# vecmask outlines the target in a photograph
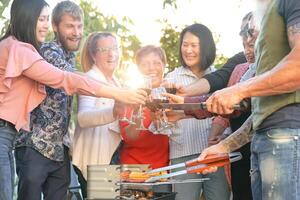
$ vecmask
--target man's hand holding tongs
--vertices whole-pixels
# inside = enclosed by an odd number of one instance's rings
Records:
[[[197,158],[199,162],[200,161],[204,160],[207,156],[216,154],[229,153],[228,149],[223,145],[221,144],[223,143],[218,143],[218,144],[211,146],[203,150],[199,157]],[[217,171],[218,167],[211,167],[207,169],[206,169],[201,172],[201,174],[204,174],[213,173]]]

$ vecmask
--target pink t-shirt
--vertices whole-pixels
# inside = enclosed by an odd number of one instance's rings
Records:
[[[32,45],[17,40],[12,37],[8,37],[0,42],[0,118],[15,124],[16,130],[22,129],[29,130],[29,122],[30,112],[40,104],[46,96],[45,85],[55,88],[60,88],[65,90],[67,94],[71,95],[75,93],[79,93],[87,95],[96,96],[100,92],[101,84],[86,77],[73,73],[60,70],[45,61]]]

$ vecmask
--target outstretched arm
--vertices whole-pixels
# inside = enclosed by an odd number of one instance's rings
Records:
[[[275,95],[292,92],[300,88],[300,81],[299,77],[300,69],[300,23],[296,23],[288,28],[288,37],[291,48],[290,53],[285,57],[271,70],[265,73],[233,86],[216,92],[207,100],[208,110],[215,113],[223,114],[227,114],[232,112],[232,105],[239,103],[243,99],[250,97],[259,96],[266,96]]]
[[[196,82],[188,86],[183,86],[179,88],[178,89],[177,94],[183,96],[196,96],[211,93],[216,91],[217,90],[227,87],[228,82],[232,72],[237,65],[243,63],[247,62],[243,52],[241,52],[228,59],[228,60],[223,66],[223,67],[216,71],[206,75],[202,78],[200,79]]]

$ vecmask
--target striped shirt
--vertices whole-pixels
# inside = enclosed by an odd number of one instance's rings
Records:
[[[204,120],[192,119],[185,119],[177,121],[176,124],[178,128],[175,129],[173,134],[170,137],[170,159],[178,158],[189,155],[198,154],[208,146],[208,135],[211,128],[212,122],[212,118],[202,119]],[[189,85],[193,83],[199,79],[192,71],[184,67],[180,67],[169,73],[166,77],[172,77],[176,83],[183,85]],[[210,67],[204,72],[207,74],[214,71],[214,67]]]

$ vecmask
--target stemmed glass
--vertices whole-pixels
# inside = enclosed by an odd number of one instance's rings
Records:
[[[150,95],[152,87],[152,80],[151,76],[143,76],[143,78],[142,82],[140,86],[140,88],[146,91],[148,95]],[[135,117],[141,121],[140,124],[140,126],[135,130],[148,130],[148,129],[144,127],[144,123],[142,122],[144,122],[143,109],[143,105],[139,105],[139,109],[138,113]]]
[[[136,124],[133,119],[134,115],[133,117],[133,110],[128,109],[126,105],[124,105],[124,112],[122,118],[118,119],[122,122],[126,122],[130,124],[134,124],[132,125]],[[131,116],[128,118],[127,115]]]
[[[129,105],[124,105],[123,103],[124,108],[123,106],[123,114],[121,118],[120,117],[119,121],[124,122],[126,122],[133,125],[137,123],[134,122],[133,116],[134,117],[133,113],[133,109],[128,108]],[[125,89],[129,88],[129,86],[123,85],[123,88],[127,88]],[[128,115],[129,117],[129,118],[127,117]]]
[[[175,79],[172,77],[165,77],[163,80],[163,84],[162,82],[161,86],[165,87],[167,93],[174,94],[176,94],[176,86]]]
[[[168,118],[167,118],[165,109],[163,108],[160,110],[161,114],[158,119],[159,123],[157,128],[157,132],[160,133],[167,132],[165,131],[170,132],[169,130],[174,127],[174,124],[169,122],[168,123]],[[153,88],[152,96],[152,100],[153,104],[168,103],[168,99],[166,97],[162,96],[162,93],[166,93],[166,89],[163,87],[159,87],[154,89]],[[157,105],[154,107],[159,107],[159,105]]]

